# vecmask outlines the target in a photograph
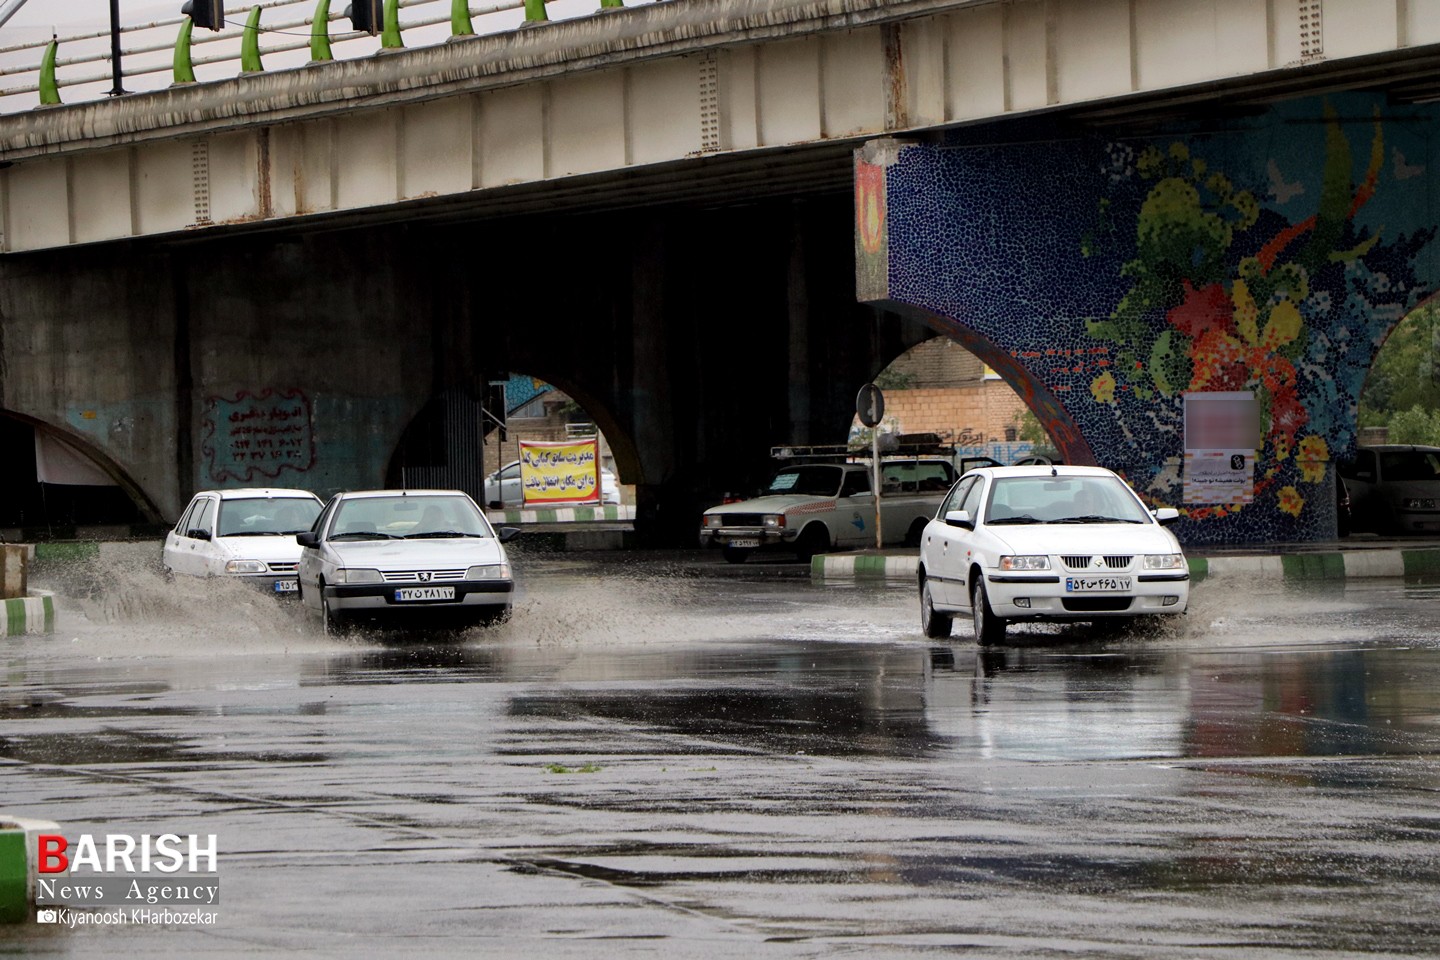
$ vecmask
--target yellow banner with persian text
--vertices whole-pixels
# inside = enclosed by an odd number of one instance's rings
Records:
[[[591,439],[580,441],[550,442],[520,441],[520,474],[524,506],[559,504],[599,503],[600,497],[598,440]]]

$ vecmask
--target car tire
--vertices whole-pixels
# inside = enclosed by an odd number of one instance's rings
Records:
[[[988,597],[980,574],[976,573],[971,596],[975,639],[980,646],[991,646],[1003,643],[1007,624],[1005,620],[996,616],[988,601]]]
[[[733,564],[744,564],[754,550],[751,548],[742,548],[727,546],[722,547],[722,555],[727,562]]]
[[[920,605],[922,630],[928,639],[945,639],[951,636],[953,625],[953,616],[935,610],[929,580],[922,576],[920,583]]]
[[[320,602],[322,627],[323,633],[327,636],[340,636],[344,634],[344,622],[341,616],[332,611],[329,601],[323,594],[323,581],[320,585]]]
[[[796,553],[800,562],[809,563],[815,555],[826,553],[830,548],[830,540],[828,531],[822,523],[813,523],[803,529],[796,543]]]
[[[928,522],[926,518],[917,518],[911,525],[903,542],[903,546],[910,548],[918,548],[921,544],[925,528]]]

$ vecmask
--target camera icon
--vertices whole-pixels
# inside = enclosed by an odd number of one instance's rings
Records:
[[[37,923],[58,923],[58,918],[57,911],[53,909],[38,909],[36,915]]]

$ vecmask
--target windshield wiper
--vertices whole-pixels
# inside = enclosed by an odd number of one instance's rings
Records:
[[[375,531],[366,532],[360,531],[352,531],[334,535],[328,538],[331,541],[336,541],[352,539],[359,540],[382,539],[404,539],[398,535]]]
[[[426,532],[409,534],[404,538],[409,539],[434,538],[480,538],[484,536],[483,534],[454,531],[428,531]]]
[[[1140,520],[1099,515],[1086,515],[1075,517],[1071,517],[1047,521],[1053,524],[1080,523],[1140,523]]]
[[[987,525],[1024,524],[1036,524],[1045,522],[1028,515],[1024,515],[1005,517],[986,521]]]
[[[279,531],[237,531],[235,532],[225,532],[218,535],[221,537],[239,537],[262,536],[268,536],[279,535]]]

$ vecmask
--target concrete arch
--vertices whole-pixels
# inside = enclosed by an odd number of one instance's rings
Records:
[[[133,479],[126,470],[86,437],[74,431],[16,411],[0,408],[0,419],[25,425],[36,431],[60,441],[85,457],[115,484],[129,499],[144,522],[154,524],[166,523],[166,519],[158,506],[138,482]]]

